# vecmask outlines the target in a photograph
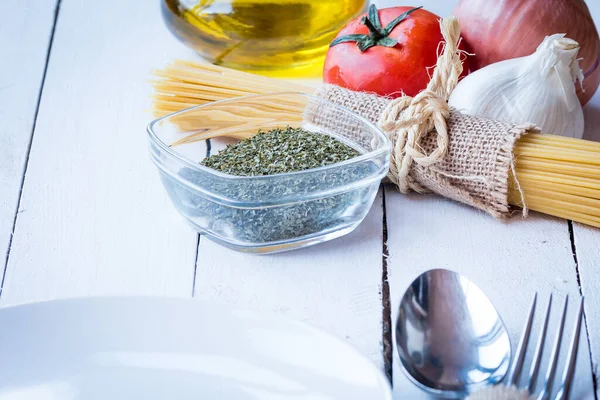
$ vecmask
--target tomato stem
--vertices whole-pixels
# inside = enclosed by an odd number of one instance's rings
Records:
[[[369,35],[371,39],[377,41],[385,36],[384,35],[383,32],[379,29],[382,27],[376,27],[366,15],[365,17],[363,17],[361,22],[368,28],[370,33]]]
[[[331,47],[341,43],[352,42],[356,42],[357,47],[363,52],[370,48],[375,46],[394,47],[399,43],[396,40],[388,37],[394,28],[414,12],[422,8],[422,7],[413,8],[403,13],[389,23],[386,27],[382,27],[376,6],[372,4],[369,9],[368,14],[362,18],[361,22],[369,29],[369,35],[361,34],[349,34],[335,39],[330,45]]]

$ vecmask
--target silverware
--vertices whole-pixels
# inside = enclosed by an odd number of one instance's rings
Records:
[[[472,282],[463,276],[445,269],[434,269],[421,274],[408,288],[401,301],[396,327],[396,344],[400,360],[406,374],[411,381],[428,392],[446,397],[463,397],[474,391],[500,382],[508,370],[511,354],[510,340],[505,326],[494,306],[484,293]]]
[[[581,297],[578,307],[566,364],[561,380],[561,385],[554,400],[567,399],[572,382],[580,335],[583,310],[583,297]],[[559,322],[550,357],[550,363],[546,372],[544,383],[541,392],[537,395],[537,400],[545,400],[549,398],[551,393],[563,334],[565,318],[567,310],[568,294],[564,300]],[[516,356],[506,380],[506,386],[517,386],[527,347],[530,341],[531,329],[537,301],[537,292],[533,300],[524,330],[519,343]],[[552,302],[552,295],[550,295],[543,322],[538,338],[528,379],[526,390],[530,395],[534,391],[546,337],[548,323]]]

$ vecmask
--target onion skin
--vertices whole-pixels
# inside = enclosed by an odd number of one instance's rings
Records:
[[[469,57],[469,66],[474,70],[496,62],[532,54],[545,37],[557,33],[565,33],[567,37],[580,43],[578,58],[582,58],[580,65],[585,75],[583,85],[585,92],[581,91],[579,83],[577,83],[577,94],[582,106],[593,96],[600,83],[600,39],[587,5],[581,0],[460,0],[453,13],[461,20],[461,33],[468,50],[476,55]]]

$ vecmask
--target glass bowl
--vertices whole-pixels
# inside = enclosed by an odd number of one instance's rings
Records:
[[[175,207],[196,230],[216,242],[239,251],[262,253],[269,253],[303,247],[339,237],[352,231],[365,217],[375,198],[380,181],[389,171],[390,143],[383,133],[367,120],[344,108],[316,97],[299,93],[276,93],[266,95],[250,96],[215,102],[187,109],[153,121],[147,128],[151,159],[158,168],[160,177]],[[287,126],[301,127],[314,133],[333,136],[357,150],[360,155],[346,161],[303,171],[263,176],[234,176],[200,165],[201,160],[223,148],[228,144],[257,133]]]

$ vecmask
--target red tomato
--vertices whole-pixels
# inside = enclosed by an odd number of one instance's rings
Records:
[[[361,16],[351,21],[341,30],[328,51],[324,68],[324,82],[334,84],[356,91],[373,92],[382,96],[398,97],[404,94],[414,96],[426,88],[436,63],[439,44],[443,40],[439,23],[440,17],[428,11],[411,7],[395,7],[378,10],[372,5],[367,16]],[[394,27],[390,23],[406,12],[410,12]],[[463,65],[465,72],[469,70],[466,61]],[[369,47],[363,52],[358,46]]]

